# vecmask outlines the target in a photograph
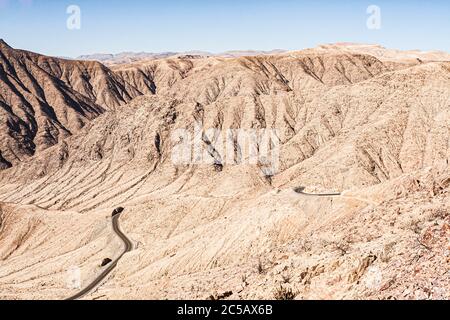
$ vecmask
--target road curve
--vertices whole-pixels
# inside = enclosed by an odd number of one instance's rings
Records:
[[[113,230],[121,239],[125,245],[125,249],[118,258],[109,264],[107,269],[106,269],[91,283],[85,288],[78,293],[65,300],[75,300],[79,299],[83,297],[89,293],[103,280],[114,270],[117,265],[118,261],[123,257],[123,255],[131,251],[133,247],[131,240],[120,230],[119,224],[119,220],[121,213],[117,213],[112,219]],[[327,197],[340,196],[341,193],[312,194],[306,193],[304,191],[305,187],[299,187],[294,189],[296,193],[307,196],[322,197]]]
[[[119,220],[121,213],[119,213],[112,217],[112,221],[113,231],[118,235],[125,245],[125,248],[118,258],[111,262],[105,270],[92,282],[85,288],[76,294],[64,300],[75,300],[79,299],[83,297],[89,293],[114,270],[118,262],[125,254],[129,252],[133,249],[133,245],[131,241],[120,229],[119,224]]]
[[[304,193],[305,187],[297,187],[299,188],[295,188],[294,191],[299,194],[307,196],[322,197],[332,197],[339,196],[342,194],[340,193],[332,193],[316,194]]]

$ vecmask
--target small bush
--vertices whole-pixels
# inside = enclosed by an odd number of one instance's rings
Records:
[[[242,282],[244,286],[248,286],[248,278],[246,274],[243,274],[241,280],[242,278]]]
[[[344,241],[340,241],[333,244],[335,249],[335,250],[339,252],[341,256],[345,256],[350,249],[350,246],[348,242]]]
[[[265,272],[265,270],[262,263],[260,259],[258,261],[257,270],[259,274],[264,274]]]
[[[280,285],[280,287],[275,290],[274,297],[277,300],[294,300],[297,295],[291,288],[287,288],[282,285]]]
[[[292,278],[290,274],[283,274],[282,277],[283,283],[286,284],[290,283],[291,279]]]

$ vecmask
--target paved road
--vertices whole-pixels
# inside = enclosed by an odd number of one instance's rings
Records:
[[[112,222],[113,230],[121,239],[125,245],[125,249],[117,259],[111,262],[105,270],[91,283],[85,288],[81,291],[73,296],[65,300],[75,300],[79,299],[83,297],[89,293],[114,270],[117,265],[118,261],[123,257],[123,255],[129,252],[133,249],[133,245],[130,239],[120,230],[119,223],[119,219],[121,214],[119,213],[112,218]]]
[[[306,196],[323,197],[330,197],[339,196],[342,194],[340,193],[332,193],[316,194],[304,193],[305,187],[297,187],[299,188],[295,188],[294,191],[299,194],[305,195]]]
[[[108,265],[108,268],[103,271],[93,282],[81,291],[75,295],[65,300],[75,300],[79,299],[83,297],[89,293],[102,281],[106,278],[117,265],[118,261],[122,258],[124,254],[131,251],[133,247],[132,243],[120,229],[119,224],[120,212],[114,216],[112,220],[113,228],[114,232],[119,236],[125,245],[125,249],[119,257]],[[299,187],[294,189],[295,192],[306,196],[323,197],[328,197],[339,196],[342,194],[340,193],[312,194],[306,193],[304,191],[305,187]]]

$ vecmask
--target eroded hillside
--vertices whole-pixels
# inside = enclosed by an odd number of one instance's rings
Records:
[[[67,135],[17,161],[11,158],[11,150],[1,146],[0,200],[2,204],[0,298],[64,298],[77,291],[67,286],[67,270],[74,266],[80,267],[84,285],[102,270],[98,263],[117,254],[120,243],[111,231],[107,218],[117,206],[127,208],[121,218],[124,231],[134,242],[134,250],[123,257],[114,273],[87,298],[187,298],[202,299],[231,292],[230,298],[274,298],[280,291],[292,289],[297,298],[423,298],[449,298],[449,263],[450,109],[450,62],[407,58],[390,59],[391,53],[370,55],[365,48],[344,48],[340,46],[273,55],[235,58],[211,57],[206,58],[178,57],[118,65],[109,70],[97,63],[75,62],[70,73],[52,65],[58,60],[21,52],[22,57],[72,91],[98,111]],[[276,131],[280,148],[279,169],[268,175],[259,164],[219,162],[226,157],[218,151],[219,138],[206,133],[209,128],[242,130],[269,129]],[[204,129],[201,142],[208,151],[209,163],[180,165],[173,162],[173,152],[178,142],[173,133],[183,130],[194,132],[196,125]],[[16,136],[0,131],[2,139],[18,141]],[[234,151],[240,149],[239,141],[233,136]],[[87,71],[90,81],[79,82]],[[88,73],[92,63],[99,69]],[[340,193],[322,197],[313,194]]]

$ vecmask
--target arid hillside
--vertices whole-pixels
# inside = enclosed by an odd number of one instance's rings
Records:
[[[270,299],[292,294],[296,299],[412,299],[441,299],[450,297],[449,269],[450,231],[450,60],[442,53],[400,52],[372,46],[330,45],[308,50],[265,55],[231,57],[180,56],[113,65],[110,69],[96,62],[67,61],[16,50],[3,43],[1,76],[0,185],[0,298],[66,298],[77,291],[67,286],[67,271],[79,267],[84,287],[102,271],[101,261],[119,256],[121,244],[111,228],[111,211],[120,206],[126,208],[121,218],[122,229],[135,245],[119,262],[117,269],[88,295],[87,299],[205,298]],[[276,140],[267,146],[256,138],[256,150],[270,149],[279,155],[275,170],[268,170],[263,159],[252,160],[238,136],[239,131],[271,130]],[[178,132],[194,134],[198,129],[200,145],[204,150],[203,161],[174,162],[174,152],[183,142]],[[220,147],[226,135],[239,161],[227,162],[227,155]],[[207,129],[217,129],[218,136]]]
[[[13,49],[0,39],[0,168],[7,168],[16,163],[24,160],[38,152],[55,144],[67,137],[75,133],[87,123],[101,114],[106,110],[111,110],[125,104],[142,93],[128,84],[100,63],[72,61],[44,56],[29,52]]]

